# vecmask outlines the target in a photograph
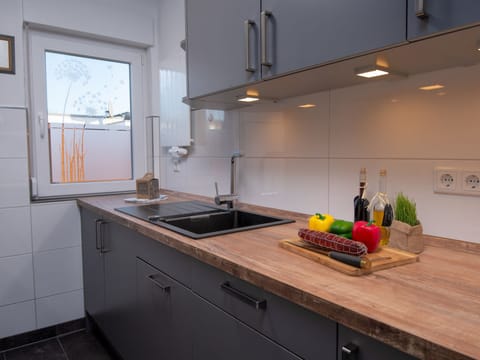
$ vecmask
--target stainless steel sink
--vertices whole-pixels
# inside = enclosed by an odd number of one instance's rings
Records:
[[[115,209],[117,210],[147,221],[189,237],[196,239],[249,230],[294,222],[294,220],[285,219],[241,210],[233,209],[227,210],[207,204],[195,201],[188,202],[170,203],[157,205],[132,206]]]

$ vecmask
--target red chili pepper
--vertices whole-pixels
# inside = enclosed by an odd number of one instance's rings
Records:
[[[379,244],[381,236],[381,231],[379,227],[375,225],[370,222],[362,221],[358,221],[354,223],[352,233],[352,239],[364,243],[367,247],[369,253],[374,252],[377,248]]]

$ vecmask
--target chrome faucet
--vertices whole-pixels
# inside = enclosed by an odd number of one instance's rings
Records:
[[[244,155],[240,154],[242,153],[236,152],[231,157],[230,180],[230,194],[219,194],[218,185],[217,181],[215,183],[216,195],[214,199],[217,205],[221,205],[226,204],[228,209],[232,209],[233,207],[234,201],[238,199],[238,195],[236,189],[236,159]]]

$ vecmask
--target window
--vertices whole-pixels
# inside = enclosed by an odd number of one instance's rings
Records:
[[[145,159],[142,70],[142,50],[129,47],[37,31],[29,33],[32,122],[33,195],[38,198],[134,190],[134,179],[145,173]]]

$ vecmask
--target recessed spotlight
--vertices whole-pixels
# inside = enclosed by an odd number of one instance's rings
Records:
[[[312,108],[317,106],[315,104],[307,103],[306,104],[298,105],[299,108]]]
[[[420,90],[429,91],[436,90],[444,88],[444,85],[438,84],[431,84],[433,85],[428,85],[420,87],[419,88]]]

